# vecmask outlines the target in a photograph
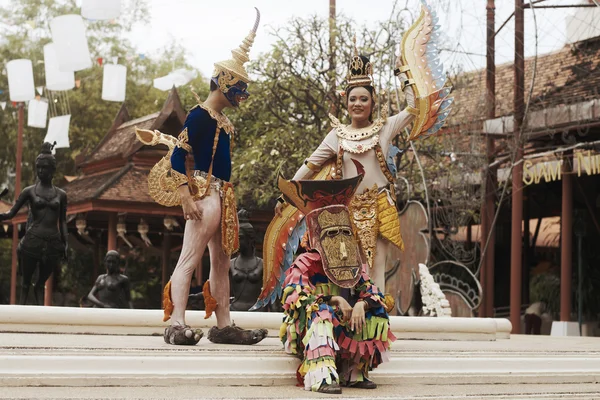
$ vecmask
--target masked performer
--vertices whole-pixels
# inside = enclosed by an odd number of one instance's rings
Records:
[[[195,345],[202,337],[202,330],[192,330],[185,322],[185,313],[192,276],[208,244],[211,263],[210,278],[203,288],[207,319],[215,311],[218,325],[209,330],[208,339],[216,343],[243,344],[254,344],[266,337],[266,329],[244,330],[231,323],[229,307],[230,286],[229,277],[229,262],[231,255],[239,249],[238,222],[233,188],[230,182],[231,166],[231,142],[235,128],[221,110],[228,107],[236,107],[249,96],[247,89],[250,80],[243,64],[249,60],[248,54],[256,33],[260,15],[258,11],[255,26],[239,48],[232,51],[232,59],[216,63],[210,86],[210,93],[206,101],[197,105],[189,112],[182,131],[178,138],[155,131],[137,130],[138,138],[146,144],[153,145],[160,143],[168,145],[171,150],[153,169],[149,175],[149,192],[158,203],[169,206],[182,205],[186,223],[181,254],[170,281],[165,287],[163,304],[166,320],[171,319],[171,324],[165,331],[164,338],[167,343],[182,345]],[[193,171],[187,171],[185,166],[188,153],[193,155],[195,166]]]
[[[368,372],[389,358],[388,351],[390,343],[395,339],[391,332],[382,294],[369,277],[367,266],[362,263],[357,240],[353,233],[348,206],[357,187],[363,178],[363,171],[351,178],[334,181],[313,180],[303,181],[287,181],[280,177],[279,186],[286,200],[306,214],[307,235],[304,245],[307,252],[298,256],[285,274],[282,302],[285,316],[280,333],[286,352],[297,355],[302,359],[297,376],[303,380],[305,389],[325,393],[341,393],[340,384],[359,388],[370,389],[376,388],[376,384],[368,379]],[[350,301],[341,296],[341,288],[351,289]]]
[[[369,269],[369,274],[380,290],[385,291],[385,275],[386,261],[391,245],[403,251],[403,246],[394,190],[395,168],[386,161],[393,155],[391,141],[412,123],[409,140],[432,135],[440,129],[448,115],[452,99],[447,98],[451,88],[444,88],[445,79],[437,57],[435,16],[424,1],[421,16],[406,33],[401,43],[401,53],[396,62],[395,74],[399,78],[408,106],[397,115],[386,117],[387,109],[383,107],[379,118],[373,119],[376,103],[376,95],[372,77],[373,67],[369,59],[359,54],[355,46],[355,54],[350,62],[346,88],[344,95],[351,124],[345,125],[330,114],[333,128],[314,152],[304,162],[294,176],[293,180],[308,179],[339,179],[352,177],[356,173],[350,160],[355,159],[364,165],[365,175],[349,207],[353,226],[358,235],[361,249]],[[272,243],[289,245],[294,231],[293,224],[301,221],[300,213],[292,211],[282,212],[288,207],[281,197],[275,211],[277,215],[265,239],[265,245]],[[268,253],[263,256],[265,263],[265,279],[263,283],[263,291],[256,306],[261,306],[273,300],[272,292],[280,285],[272,271],[285,270],[287,254],[280,256],[275,252],[270,258]],[[292,229],[287,232],[279,227],[289,227],[292,223]]]
[[[20,303],[26,304],[32,278],[36,269],[38,269],[38,278],[34,288],[34,294],[37,305],[43,301],[42,293],[45,282],[56,268],[61,260],[66,257],[68,246],[67,242],[68,234],[66,218],[67,196],[65,192],[51,183],[56,169],[56,160],[52,153],[53,145],[49,143],[43,143],[41,152],[37,158],[35,164],[38,180],[36,184],[23,189],[11,210],[6,213],[0,214],[0,221],[13,218],[26,203],[29,205],[29,215],[26,233],[18,245],[19,264],[23,275]]]

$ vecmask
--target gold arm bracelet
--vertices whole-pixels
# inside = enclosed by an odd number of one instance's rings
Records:
[[[304,163],[308,169],[314,172],[318,172],[321,170],[321,166],[319,166],[307,160],[305,160]]]
[[[397,76],[403,73],[410,71],[410,67],[406,65],[403,65],[394,69],[394,75]]]
[[[401,89],[403,90],[408,86],[414,85],[415,83],[416,82],[412,79],[405,79],[401,84]]]
[[[419,115],[419,110],[411,106],[407,106],[405,109],[408,113],[412,115],[417,116]]]

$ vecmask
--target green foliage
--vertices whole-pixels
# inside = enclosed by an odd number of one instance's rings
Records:
[[[102,58],[106,61],[118,56],[119,63],[127,66],[127,84],[125,104],[132,118],[137,118],[159,111],[169,94],[152,87],[152,79],[162,76],[177,68],[193,69],[186,61],[184,49],[175,43],[153,55],[138,57],[138,51],[125,39],[126,33],[134,23],[148,23],[148,2],[141,0],[127,0],[123,2],[123,13],[116,21],[86,21],[88,42],[92,59]],[[49,99],[49,114],[53,116],[71,114],[70,133],[70,148],[57,150],[57,170],[54,182],[58,183],[64,175],[78,175],[74,159],[80,154],[89,154],[105,135],[110,128],[122,104],[101,100],[103,69],[95,62],[93,68],[75,73],[75,79],[80,81],[80,86],[68,92],[44,92],[42,96]],[[74,0],[14,0],[0,10],[0,71],[4,69],[7,62],[13,59],[24,58],[33,60],[35,86],[45,86],[43,55],[43,46],[51,41],[49,21],[56,16],[72,13],[78,14],[79,10]],[[56,291],[64,294],[61,301],[64,305],[77,306],[81,296],[87,295],[96,277],[92,276],[92,253],[71,251],[69,262],[63,266],[56,280]],[[0,74],[0,89],[4,90],[0,100],[9,102],[7,108],[0,112],[0,131],[3,135],[3,144],[0,148],[0,175],[3,184],[7,184],[11,191],[6,200],[14,196],[15,153],[17,138],[17,109],[10,104],[6,74]],[[143,258],[132,262],[132,288],[137,297],[144,298],[135,304],[144,307],[158,307],[160,303],[160,284],[155,275],[147,274],[152,265],[161,265],[154,260]],[[33,184],[35,180],[33,164],[47,130],[24,126],[23,140],[22,187]],[[0,245],[0,303],[8,299],[10,277],[11,255],[10,240],[1,240]],[[208,85],[205,78],[200,75],[187,86],[178,90],[182,103],[187,110],[197,103],[190,89],[194,89],[202,98],[208,94]]]
[[[397,18],[378,24],[375,30],[363,26],[358,29],[353,21],[342,16],[337,18],[334,34],[334,58],[330,57],[330,40],[329,19],[316,17],[306,18],[293,18],[282,27],[271,32],[277,39],[270,52],[262,55],[251,64],[251,71],[260,78],[249,87],[252,95],[232,117],[239,134],[234,152],[233,179],[240,203],[249,208],[269,208],[279,194],[276,185],[278,171],[290,178],[300,166],[303,160],[311,154],[331,129],[328,114],[332,111],[338,118],[345,114],[343,100],[335,91],[344,88],[348,61],[354,53],[353,36],[357,35],[360,52],[369,56],[374,65],[375,83],[378,92],[395,88],[393,75],[394,49],[401,34],[401,19]],[[380,96],[379,106],[396,108],[397,99]]]
[[[134,308],[160,308],[162,288],[161,285],[161,262],[160,257],[153,256],[142,250],[136,250],[128,254],[124,261],[124,273],[129,277],[131,284],[131,295]]]
[[[80,299],[89,293],[96,279],[93,275],[93,270],[92,266],[94,265],[93,255],[91,251],[86,252],[69,250],[68,262],[61,263],[59,274],[54,277],[55,287],[54,291],[60,293],[60,296],[54,296],[54,300],[60,298],[59,303],[54,305],[77,307],[79,306]]]
[[[138,57],[136,49],[124,37],[131,24],[148,22],[147,2],[139,0],[125,1],[122,16],[111,22],[106,21],[86,22],[88,43],[93,60],[102,57],[106,61],[112,57],[118,57],[119,63],[128,66],[125,104],[132,118],[140,117],[160,110],[169,93],[152,88],[152,79],[166,74],[175,68],[191,68],[186,62],[183,48],[174,43],[170,48],[162,49],[156,57]],[[77,175],[75,158],[82,153],[90,152],[100,141],[108,130],[122,104],[101,100],[103,68],[95,62],[93,67],[76,73],[76,79],[81,82],[79,87],[67,92],[43,92],[49,100],[49,112],[51,116],[71,114],[70,133],[70,149],[57,149],[57,166],[56,183],[64,175]],[[45,86],[43,55],[43,46],[51,41],[49,21],[56,16],[72,13],[80,13],[74,0],[19,0],[0,10],[0,36],[4,39],[0,44],[0,63],[3,69],[5,63],[13,59],[24,58],[31,59],[34,66],[34,81],[37,86]],[[0,129],[3,133],[4,145],[0,149],[0,176],[12,178],[14,173],[18,113],[9,102],[5,111],[0,113]],[[47,130],[24,126],[22,188],[35,181],[33,164]],[[191,108],[196,102],[190,90],[186,88],[179,91],[184,106]],[[209,88],[201,75],[189,84],[201,94],[206,94]],[[8,101],[8,84],[6,75],[0,75],[0,88],[5,89],[0,99]],[[14,179],[8,179],[9,187],[14,191]]]
[[[575,311],[578,307],[579,295],[582,299],[582,312],[584,319],[593,320],[597,320],[600,316],[600,292],[598,289],[600,285],[600,256],[597,250],[597,245],[600,234],[591,228],[591,223],[588,229],[588,236],[583,237],[582,250],[582,272],[579,276],[578,259],[577,254],[574,254],[573,261],[573,285],[572,289],[575,294],[573,301],[573,308]],[[581,278],[582,286],[581,294],[578,291],[578,283]],[[578,239],[576,236],[573,241],[573,245],[575,248]],[[587,216],[587,213],[582,213]]]
[[[344,89],[349,59],[354,55],[353,39],[356,34],[359,52],[369,57],[373,65],[378,109],[387,108],[391,116],[404,107],[404,96],[393,73],[396,58],[394,53],[406,24],[401,15],[393,10],[389,21],[381,21],[374,27],[357,27],[355,22],[343,16],[338,16],[334,33],[334,58],[330,57],[329,19],[316,17],[291,19],[284,26],[271,32],[277,39],[270,52],[263,54],[250,64],[250,69],[258,79],[249,86],[252,96],[231,116],[238,132],[234,153],[232,177],[240,203],[247,208],[270,209],[279,195],[276,185],[277,174],[281,171],[285,177],[291,177],[301,165],[302,161],[312,153],[331,129],[328,114],[332,114],[349,124],[343,96],[339,96],[338,90]],[[450,161],[442,152],[445,148],[448,154],[461,144],[453,139],[430,138],[413,143],[422,162],[427,186],[439,181],[448,182],[464,181],[465,171],[478,173],[479,165],[472,166],[465,162],[455,163],[454,168],[449,168]],[[399,135],[394,144],[402,150],[396,161],[399,175],[407,179],[411,190],[402,193],[407,198],[426,199],[422,174],[405,133]],[[470,190],[460,190],[451,194],[454,199],[474,198]],[[448,184],[433,188],[439,196],[447,194]]]
[[[539,302],[540,301],[546,303],[546,309],[555,319],[558,317],[560,310],[560,278],[556,275],[550,272],[544,273],[534,276],[530,281],[530,286],[529,290],[531,303]]]
[[[2,238],[4,239],[0,239],[0,304],[8,304],[9,300],[10,292],[11,264],[11,260],[12,242],[10,239],[6,239]]]

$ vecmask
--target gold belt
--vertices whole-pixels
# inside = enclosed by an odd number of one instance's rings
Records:
[[[213,176],[210,177],[210,184],[207,184],[207,179],[208,173],[204,171],[198,170],[194,170],[191,176],[193,183],[191,188],[190,186],[190,190],[195,200],[202,198],[206,195],[211,195],[206,191],[210,188],[216,190],[219,194],[222,199],[223,196],[223,188],[227,182],[221,179],[217,178]]]

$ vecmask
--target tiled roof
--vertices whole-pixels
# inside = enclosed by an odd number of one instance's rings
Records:
[[[144,147],[136,138],[135,128],[146,129],[164,129],[165,133],[181,129],[185,116],[177,91],[173,89],[170,93],[161,111],[129,121],[129,114],[123,105],[107,134],[86,159],[81,164],[84,175],[80,176],[64,185],[68,195],[68,202],[72,204],[96,199],[147,203],[155,203],[148,193],[147,179],[150,167],[135,166],[136,159],[131,155]],[[148,160],[142,160],[143,165],[148,164]]]
[[[67,193],[68,203],[71,204],[93,199],[97,198],[102,193],[100,189],[105,188],[113,182],[121,171],[114,169],[104,173],[95,175],[84,175],[63,186],[63,188]]]
[[[113,134],[94,151],[86,162],[95,161],[99,161],[108,158],[112,158],[116,156],[124,156],[133,146],[136,142],[135,128],[136,126],[140,129],[150,129],[158,117],[160,113],[156,112],[147,116],[126,122],[119,126]]]
[[[526,59],[525,66],[525,100],[528,96],[535,64],[536,75],[532,95],[531,110],[554,106],[560,104],[570,104],[600,97],[598,92],[600,87],[600,37],[564,47],[556,52]],[[485,119],[485,69],[462,74],[451,83],[454,87],[453,94],[455,99],[449,125],[453,125],[469,121]],[[496,66],[496,117],[512,114],[513,106],[514,84],[514,71],[512,62]]]
[[[95,199],[102,200],[125,201],[132,202],[155,203],[148,193],[147,181],[149,170],[144,168],[136,167],[130,163],[118,170],[112,170],[106,173],[88,176],[82,176],[64,186],[63,189],[67,191],[69,205]]]
[[[114,200],[136,202],[142,202],[155,203],[148,193],[148,184],[147,182],[149,170],[135,167],[129,170],[117,180],[105,191],[101,195],[98,199],[105,200]]]

